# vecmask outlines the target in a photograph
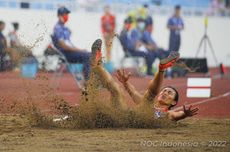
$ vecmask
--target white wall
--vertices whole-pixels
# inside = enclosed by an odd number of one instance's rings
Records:
[[[52,33],[52,29],[57,20],[56,12],[44,11],[26,10],[22,10],[0,9],[0,20],[5,20],[7,28],[4,32],[6,35],[11,29],[10,23],[17,20],[20,24],[20,37],[22,41],[25,45],[33,45],[37,39],[36,46],[33,48],[34,54],[40,55],[44,49],[50,41],[49,35]],[[68,23],[68,25],[72,31],[72,39],[74,43],[77,47],[84,48],[90,50],[91,45],[94,40],[101,37],[100,24],[100,19],[101,13],[93,13],[85,12],[80,10],[75,12],[70,15],[70,20]],[[208,34],[212,43],[217,57],[219,61],[229,66],[230,66],[230,18],[223,18],[213,17],[209,19]],[[182,57],[194,57],[198,47],[198,45],[204,32],[203,17],[184,17],[185,29],[182,33],[182,37],[181,54]],[[164,48],[168,48],[168,42],[169,32],[166,27],[168,16],[164,16],[154,15],[154,19],[155,27],[153,35],[159,46],[161,46]],[[115,39],[113,49],[113,60],[116,64],[116,66],[119,66],[119,62],[123,54],[118,40]],[[117,20],[117,31],[120,32],[125,16],[125,14],[116,14]],[[207,53],[208,61],[209,66],[215,66],[211,51],[208,49]],[[204,55],[203,54],[203,50],[201,50],[200,56]]]

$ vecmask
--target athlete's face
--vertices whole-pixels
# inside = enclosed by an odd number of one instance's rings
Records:
[[[171,106],[169,105],[175,105],[176,103],[175,99],[174,101],[176,94],[175,90],[171,89],[173,88],[167,87],[163,89],[162,89],[158,95],[157,96],[157,100],[158,100],[160,104],[165,105]]]

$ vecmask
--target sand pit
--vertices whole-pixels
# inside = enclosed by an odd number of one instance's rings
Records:
[[[213,119],[205,119],[201,120],[195,119],[186,120],[180,123],[177,127],[152,129],[127,129],[123,128],[117,129],[75,129],[48,129],[33,127],[31,128],[27,126],[19,125],[21,122],[17,116],[0,116],[0,122],[9,122],[4,126],[8,129],[3,132],[3,126],[1,128],[0,143],[0,151],[8,152],[9,151],[14,152],[31,151],[35,152],[42,151],[47,152],[68,151],[72,152],[79,151],[160,151],[164,152],[171,151],[196,151],[200,152],[207,151],[221,151],[228,152],[230,148],[230,143],[229,145],[230,137],[229,130],[230,120],[228,119],[219,120]],[[190,146],[179,146],[180,143],[189,144],[190,142]],[[214,142],[220,143],[215,146]],[[170,145],[174,142],[174,146]]]

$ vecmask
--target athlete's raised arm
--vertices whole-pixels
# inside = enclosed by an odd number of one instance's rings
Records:
[[[122,83],[125,89],[129,94],[135,103],[138,104],[142,101],[143,96],[137,91],[136,91],[135,87],[128,82],[128,80],[131,75],[131,73],[126,74],[124,69],[122,70],[117,70],[117,75],[116,75],[118,80]]]

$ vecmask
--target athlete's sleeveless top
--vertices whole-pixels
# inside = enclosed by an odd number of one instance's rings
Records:
[[[154,107],[153,109],[154,115],[154,117],[158,119],[159,118],[161,118],[166,117],[168,110],[167,108],[158,108]]]

